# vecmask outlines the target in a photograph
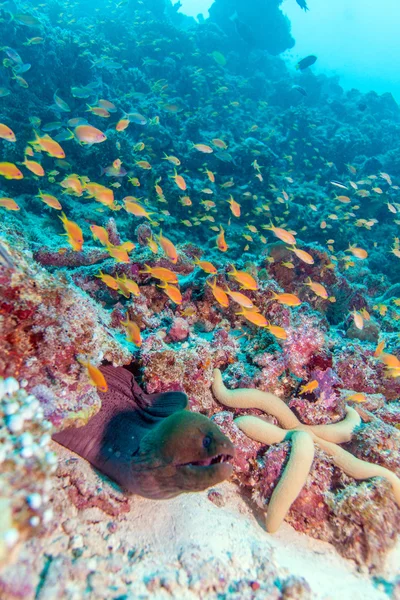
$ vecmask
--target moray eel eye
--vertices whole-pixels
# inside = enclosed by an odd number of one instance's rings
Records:
[[[212,439],[211,441],[211,436],[208,435],[204,437],[203,442],[203,447],[207,449],[208,447],[209,449]]]

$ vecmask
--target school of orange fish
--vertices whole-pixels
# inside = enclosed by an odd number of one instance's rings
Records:
[[[64,149],[65,144],[73,143],[89,147],[107,142],[109,130],[114,130],[123,139],[127,139],[129,126],[133,123],[145,129],[149,126],[157,127],[163,119],[158,115],[150,119],[137,112],[124,112],[113,99],[100,98],[86,108],[91,118],[115,120],[106,129],[92,125],[79,115],[69,117],[60,135],[52,136],[41,131],[41,122],[37,117],[31,117],[32,135],[25,143],[24,154],[19,162],[0,161],[0,178],[17,181],[29,178],[37,182],[37,197],[51,210],[58,211],[68,245],[76,252],[82,252],[86,243],[80,224],[68,218],[63,209],[60,193],[72,198],[89,198],[100,204],[99,211],[124,211],[138,220],[146,219],[152,227],[160,227],[170,212],[158,206],[166,203],[173,212],[173,202],[169,202],[163,190],[161,177],[156,177],[150,200],[132,195],[116,198],[124,176],[136,190],[148,183],[142,179],[142,172],[157,172],[157,167],[163,160],[171,166],[169,177],[176,187],[180,206],[188,210],[188,217],[180,220],[182,227],[192,228],[208,220],[219,251],[229,256],[229,230],[232,220],[240,219],[243,224],[244,252],[256,243],[267,244],[268,240],[260,229],[270,233],[281,242],[301,261],[310,265],[314,263],[312,252],[298,247],[296,235],[285,223],[294,194],[273,184],[263,187],[262,151],[253,151],[257,156],[251,164],[258,187],[254,192],[251,181],[245,191],[238,190],[234,178],[221,176],[207,164],[206,158],[216,152],[229,153],[229,143],[223,135],[190,143],[190,152],[204,154],[205,160],[201,173],[205,180],[200,194],[208,199],[193,200],[183,161],[173,150],[160,156],[151,147],[152,135],[143,133],[133,147],[134,164],[129,156],[122,156],[120,140],[115,143],[115,160],[102,171],[102,176],[115,180],[109,185],[92,181],[86,175],[78,174],[79,164],[74,167],[68,161],[68,149]],[[319,220],[318,206],[309,203],[309,218],[318,221],[320,229],[329,231],[336,220],[372,231],[378,224],[376,219],[358,218],[359,200],[379,196],[386,197],[385,187],[395,192],[400,188],[394,184],[389,174],[382,172],[358,178],[356,166],[347,164],[349,179],[330,181],[331,190],[340,190],[328,199],[336,204],[326,220]],[[240,291],[217,285],[218,267],[202,257],[196,257],[193,264],[210,276],[206,281],[216,302],[224,309],[232,302],[238,305],[238,314],[250,324],[267,329],[276,339],[285,340],[287,336],[284,328],[269,322],[246,294],[246,290],[258,290],[258,281],[250,274],[232,265],[228,275],[238,286]],[[146,264],[144,272],[159,281],[158,286],[175,305],[183,303],[178,278],[172,267],[179,261],[179,250],[161,230],[158,235],[152,233],[147,243],[155,258],[163,254],[171,263],[171,269]],[[129,240],[116,246],[111,243],[106,228],[92,223],[90,227],[94,243],[100,243],[117,263],[128,263],[135,244]],[[368,258],[368,250],[350,242],[346,254],[338,258],[335,254],[335,240],[330,238],[327,242],[332,270],[340,264],[345,270]],[[97,275],[105,285],[127,298],[140,296],[140,288],[134,280],[101,272]],[[18,86],[25,89],[30,83],[19,73],[24,73],[24,63],[17,51],[5,46],[6,62]],[[381,340],[374,354],[385,363],[389,377],[400,377],[400,361],[395,355],[383,353],[385,342]],[[302,302],[296,294],[274,292],[269,301],[296,308]],[[333,303],[335,299],[321,282],[309,279],[303,283],[318,297]],[[128,319],[123,322],[128,340],[141,346],[141,333],[138,324]],[[90,379],[102,392],[107,386],[100,371],[88,361],[81,363],[87,367]],[[6,123],[0,123],[0,138],[13,145],[19,140],[19,134]],[[69,103],[54,89],[53,97],[56,111],[64,116],[72,112]],[[40,16],[19,14],[13,18],[27,27],[41,27]],[[355,327],[361,330],[371,315],[365,309],[351,312]],[[19,203],[13,197],[0,197],[0,208],[10,211],[20,211]],[[164,101],[163,108],[168,114],[179,115],[183,109],[180,104]],[[396,224],[400,205],[387,197],[386,205]],[[288,166],[283,178],[289,186],[294,182],[291,172],[292,154],[284,156]],[[152,83],[163,99],[170,84],[167,80],[159,80]],[[400,260],[400,239],[394,238],[390,252]],[[209,58],[221,68],[227,62],[220,52]],[[302,387],[301,393],[312,391],[319,383],[312,381]],[[240,198],[253,203],[254,208],[244,213]],[[31,37],[24,45],[43,44],[43,37]],[[217,93],[223,97],[222,77],[216,76]],[[50,157],[55,162],[51,169],[45,169],[43,157]],[[281,216],[271,216],[274,205],[284,209]],[[233,112],[240,103],[232,100],[225,108]],[[261,126],[256,121],[246,132],[254,134]],[[290,270],[295,267],[291,260],[281,264]],[[354,394],[353,401],[363,402],[363,394]],[[378,313],[387,310],[386,305],[375,306]],[[23,191],[15,182],[15,197]],[[234,191],[227,199],[223,196],[231,187]],[[147,159],[140,159],[140,153],[146,151]],[[69,173],[58,178],[61,169]],[[223,209],[229,204],[229,214]]]

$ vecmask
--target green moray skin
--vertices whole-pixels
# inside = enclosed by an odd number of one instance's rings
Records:
[[[121,367],[106,366],[101,369],[108,383],[108,392],[101,394],[102,408],[84,427],[67,429],[54,435],[53,439],[86,459],[97,469],[119,484],[125,492],[155,499],[167,499],[186,492],[201,491],[230,477],[233,466],[226,461],[234,455],[234,448],[231,442],[212,421],[203,415],[185,410],[188,398],[181,392],[169,392],[151,395],[144,394],[129,371]]]

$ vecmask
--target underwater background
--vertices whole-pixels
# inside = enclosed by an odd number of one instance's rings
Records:
[[[393,0],[376,3],[315,0],[188,0],[172,3],[168,0],[5,0],[0,7],[0,599],[29,598],[400,598],[399,544],[400,513],[400,127],[397,26],[400,9]],[[105,365],[128,369],[147,394],[185,391],[189,409],[208,418],[236,447],[229,479],[204,490],[161,502],[127,494],[51,438],[69,427],[84,427],[100,410],[108,387],[102,375]],[[184,446],[184,431],[177,428],[174,441]],[[195,467],[211,467],[209,459],[196,461]]]

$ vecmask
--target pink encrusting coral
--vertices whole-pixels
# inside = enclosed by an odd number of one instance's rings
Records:
[[[0,349],[0,376],[7,377],[11,376],[26,380],[26,389],[34,391],[40,400],[45,416],[57,427],[64,426],[71,421],[85,421],[99,409],[100,400],[95,388],[90,383],[86,373],[75,359],[80,355],[95,362],[106,361],[124,365],[130,361],[130,353],[115,338],[110,327],[110,317],[77,288],[46,272],[28,259],[27,255],[14,250],[13,257],[18,266],[17,270],[0,268],[0,306],[2,342]]]

